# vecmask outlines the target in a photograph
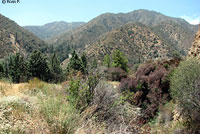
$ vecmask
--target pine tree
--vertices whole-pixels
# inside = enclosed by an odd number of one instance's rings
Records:
[[[36,77],[40,79],[45,81],[49,81],[51,78],[50,70],[48,66],[47,59],[48,58],[39,51],[40,50],[36,50],[32,52],[29,58],[28,65],[28,70],[30,74],[30,77]]]
[[[4,62],[2,61],[0,61],[0,79],[4,77],[4,64],[3,66]]]
[[[67,68],[68,68],[68,71],[71,69],[79,71],[82,71],[82,62],[80,58],[78,56],[76,52],[77,51],[73,51],[72,56],[72,58],[71,58]]]
[[[60,65],[60,60],[59,62],[58,57],[56,53],[55,53],[50,57],[49,62],[49,66],[51,74],[52,80],[50,81],[57,83],[57,82],[61,82],[63,79],[63,73],[62,69]]]
[[[115,67],[119,67],[125,71],[127,72],[128,70],[128,63],[127,65],[128,61],[125,57],[123,53],[118,50],[115,50],[112,56],[112,61],[113,59],[112,66]]]
[[[87,73],[87,59],[85,53],[83,53],[81,57],[82,67],[82,69],[81,69],[83,73]]]
[[[22,57],[19,53],[15,53],[17,54],[11,55],[6,59],[6,71],[5,71],[7,75],[12,82],[18,83],[22,81],[25,81],[26,75],[26,66],[25,61],[23,55]]]

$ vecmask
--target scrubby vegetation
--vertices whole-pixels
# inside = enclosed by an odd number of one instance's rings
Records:
[[[92,101],[94,94],[94,90],[98,83],[99,83],[99,79],[100,79],[98,74],[94,74],[90,76],[89,76],[86,78],[81,80],[80,78],[72,79],[71,80],[69,83],[69,87],[66,90],[68,95],[67,98],[72,107],[76,108],[78,110],[83,111]]]
[[[199,97],[200,91],[199,87],[200,85],[200,64],[199,60],[194,58],[191,58],[187,60],[180,63],[179,67],[173,72],[173,75],[171,79],[171,93],[174,99],[176,99],[184,108],[184,109],[190,113],[191,111],[189,110],[200,110],[200,95]]]
[[[104,61],[103,64],[108,68],[104,71],[105,75],[105,76],[107,80],[116,81],[121,81],[122,78],[126,78],[128,74],[127,71],[128,73],[128,61],[122,52],[118,50],[115,50],[112,54],[112,59],[109,55],[105,55],[104,57]]]
[[[88,59],[85,54],[79,55],[74,51],[67,65],[61,67],[60,63],[56,54],[48,56],[38,51],[34,51],[26,59],[18,53],[10,56],[0,62],[0,77],[5,81],[0,83],[0,103],[0,108],[3,109],[0,115],[3,120],[0,131],[3,133],[49,133],[72,134],[87,133],[91,134],[98,133],[127,133],[142,134],[157,133],[161,130],[161,134],[176,133],[198,133],[199,123],[198,117],[199,109],[198,88],[199,70],[200,65],[198,59],[191,59],[180,61],[182,59],[178,58],[167,60],[148,61],[135,67],[128,66],[128,61],[121,51],[117,50],[113,52],[112,57],[108,55],[104,58],[104,62],[96,62],[94,68],[92,62],[88,64]],[[32,129],[28,123],[30,120],[36,124]],[[16,83],[26,82],[23,84],[11,84]],[[5,82],[6,79],[12,83]],[[23,127],[19,126],[23,123]],[[28,118],[28,120],[23,119]]]
[[[171,79],[171,93],[174,100],[178,102],[178,103],[183,109],[185,117],[187,120],[187,128],[188,126],[191,130],[191,133],[199,133],[200,123],[198,117],[199,117],[200,105],[200,62],[198,59],[194,58],[190,58],[185,61],[181,62],[178,68],[174,71],[172,76]]]

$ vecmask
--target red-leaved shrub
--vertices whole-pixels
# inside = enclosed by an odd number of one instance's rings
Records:
[[[149,63],[141,65],[137,70],[134,78],[129,77],[125,79],[122,79],[120,85],[120,91],[125,92],[123,91],[128,91],[135,92],[134,97],[132,97],[131,103],[140,107],[143,108],[144,112],[144,119],[147,121],[155,116],[158,110],[159,106],[164,104],[171,99],[169,92],[169,81],[167,78],[173,68],[174,67],[178,65],[179,61],[174,60],[170,60],[168,61],[162,61],[154,63]],[[166,68],[166,64],[168,65]]]

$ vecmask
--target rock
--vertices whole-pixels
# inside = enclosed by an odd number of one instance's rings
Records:
[[[200,23],[199,25],[199,29],[195,36],[195,38],[191,48],[190,49],[188,53],[188,57],[198,57],[196,58],[200,59],[200,48],[199,50],[200,46]]]

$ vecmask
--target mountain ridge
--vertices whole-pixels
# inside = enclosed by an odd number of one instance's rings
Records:
[[[111,55],[115,49],[122,51],[125,54],[128,59],[130,63],[138,63],[143,62],[150,59],[164,58],[168,58],[173,56],[173,50],[170,45],[166,42],[150,28],[149,29],[146,25],[139,23],[129,23],[121,27],[106,33],[106,34],[95,43],[92,45],[85,48],[85,53],[88,54],[89,59],[95,58],[101,61],[103,61],[105,55],[107,54]]]
[[[25,55],[26,55],[36,49],[38,49],[42,51],[42,52],[46,52],[48,48],[47,44],[43,41],[41,40],[33,34],[21,27],[15,22],[6,17],[1,14],[0,15],[0,49],[0,58],[6,57],[7,56],[11,53],[14,53],[19,52]]]
[[[64,48],[66,48],[70,47],[74,49],[78,49],[81,50],[88,46],[92,45],[94,43],[104,34],[111,31],[112,30],[120,27],[128,23],[134,23],[139,22],[143,24],[153,28],[157,33],[161,35],[163,39],[164,39],[180,52],[184,55],[185,55],[191,46],[195,33],[198,29],[196,25],[190,25],[189,23],[182,19],[178,18],[169,17],[162,14],[154,11],[142,10],[137,10],[127,13],[117,13],[119,14],[108,13],[102,14],[93,19],[87,23],[76,29],[72,31],[64,33],[57,37],[50,40],[49,43],[54,45],[57,49],[56,51],[60,53],[68,52],[70,52]],[[59,48],[60,46],[63,50],[59,52]]]
[[[47,40],[52,37],[74,29],[86,23],[82,22],[72,22],[68,23],[70,22],[60,21],[54,21],[56,22],[52,22],[39,26],[24,26],[24,28],[30,32],[31,32],[40,38],[40,39]]]

